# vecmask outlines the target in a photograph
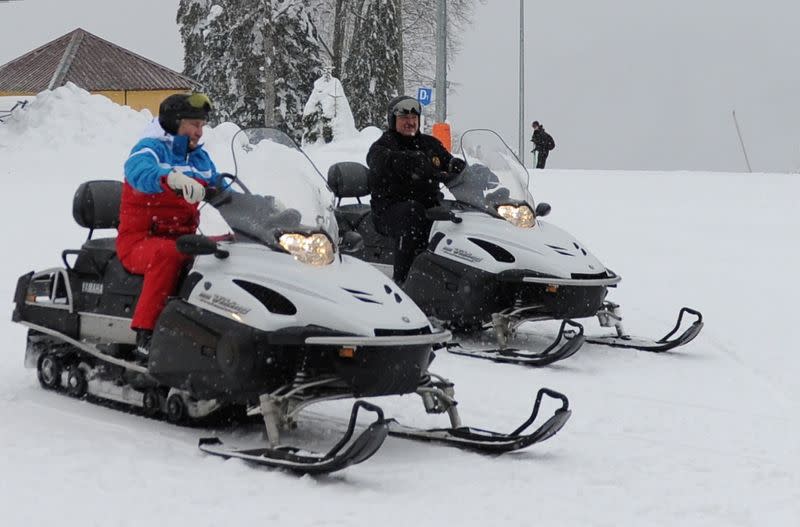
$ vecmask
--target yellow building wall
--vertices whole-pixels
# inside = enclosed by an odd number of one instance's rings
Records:
[[[136,110],[148,109],[154,116],[158,116],[158,109],[161,102],[170,95],[177,93],[188,93],[190,90],[178,90],[126,91],[121,90],[113,91],[95,91],[91,93],[105,96],[114,102],[121,105],[126,105]],[[35,96],[37,93],[13,92],[0,91],[0,96]]]
[[[95,91],[91,94],[97,94],[102,95],[108,98],[114,102],[121,105],[125,104],[125,91]]]
[[[125,103],[132,108],[138,110],[147,108],[154,116],[158,116],[158,109],[161,102],[170,95],[177,93],[187,93],[187,90],[155,90],[151,91],[126,91],[127,98]]]
[[[144,90],[140,91],[134,90],[129,91],[96,91],[91,93],[106,96],[115,103],[128,106],[135,110],[148,109],[153,116],[157,116],[160,103],[167,97],[175,93],[185,93],[187,90],[152,90],[148,91]]]

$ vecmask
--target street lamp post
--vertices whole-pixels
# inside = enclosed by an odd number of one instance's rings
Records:
[[[519,71],[519,147],[518,154],[520,161],[525,162],[525,127],[524,104],[525,83],[524,80],[524,1],[520,0],[519,4],[520,14]]]
[[[444,123],[447,117],[447,65],[446,61],[447,57],[446,49],[447,27],[447,7],[446,0],[438,0],[437,19],[436,62],[436,82],[435,86],[436,112],[436,122]]]

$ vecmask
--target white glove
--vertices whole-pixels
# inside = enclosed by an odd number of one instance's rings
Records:
[[[203,185],[194,179],[180,172],[174,170],[167,175],[166,181],[168,186],[173,189],[181,192],[183,197],[188,203],[193,204],[197,203],[203,200],[205,196],[205,189]]]

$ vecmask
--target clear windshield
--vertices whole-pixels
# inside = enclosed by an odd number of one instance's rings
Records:
[[[461,202],[477,208],[494,211],[498,205],[524,202],[533,207],[534,203],[528,187],[530,175],[528,171],[498,134],[490,130],[476,129],[465,132],[461,138],[461,154],[469,166],[447,187],[453,198]]]
[[[231,144],[236,180],[223,199],[211,200],[233,232],[269,244],[275,243],[275,229],[326,233],[335,246],[338,240],[338,229],[333,210],[334,197],[318,170],[292,139],[280,130],[264,128],[241,129],[233,136]]]

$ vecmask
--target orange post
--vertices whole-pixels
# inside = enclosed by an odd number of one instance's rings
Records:
[[[432,135],[440,141],[449,153],[452,149],[451,132],[450,125],[446,123],[440,123],[438,122],[433,124],[432,129]]]

